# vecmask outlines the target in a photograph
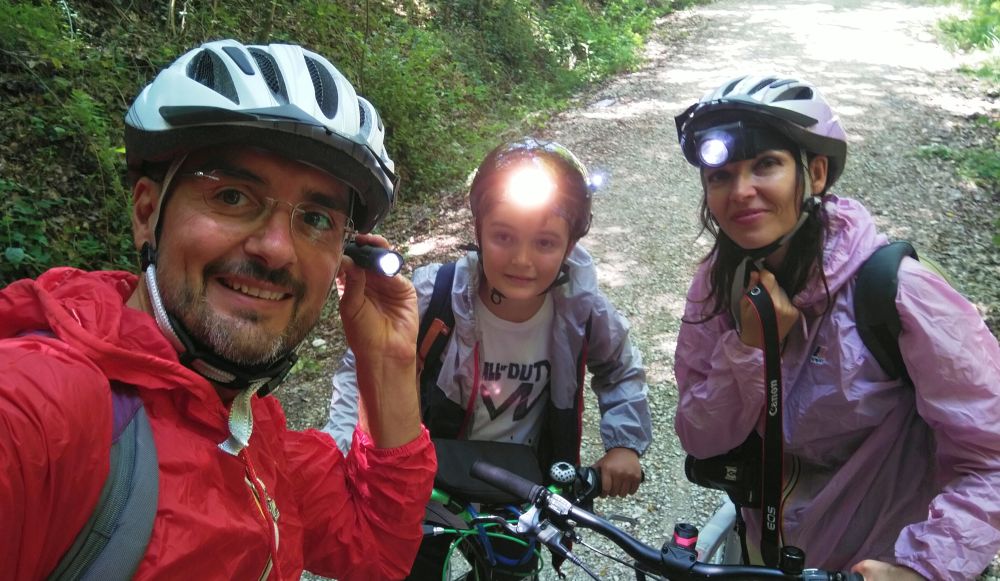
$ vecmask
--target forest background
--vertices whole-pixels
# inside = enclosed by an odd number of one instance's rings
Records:
[[[501,138],[529,132],[565,105],[576,91],[637,65],[644,37],[656,18],[704,0],[39,0],[27,2],[0,1],[0,287],[21,277],[33,277],[53,265],[134,270],[138,262],[126,218],[130,196],[124,181],[123,116],[129,104],[144,84],[180,54],[210,39],[235,38],[247,43],[295,42],[327,56],[381,112],[389,132],[386,141],[404,180],[396,215],[417,217],[433,211],[437,194],[458,187],[478,159]],[[942,29],[959,50],[1000,46],[1000,0],[964,0],[967,16],[942,23]],[[971,151],[941,147],[927,154],[955,160],[979,183],[1000,184],[1000,159],[996,140],[990,149]],[[1000,68],[995,63],[972,73],[997,79]]]
[[[0,11],[0,286],[22,277],[34,277],[51,266],[68,265],[89,269],[136,270],[137,260],[127,218],[130,196],[124,181],[123,117],[140,88],[181,54],[211,39],[234,38],[248,44],[289,42],[304,45],[329,58],[380,111],[388,128],[387,145],[404,183],[395,215],[412,215],[433,209],[435,193],[460,184],[479,158],[502,137],[532,130],[582,87],[636,66],[644,36],[656,18],[699,0],[94,0],[44,0],[28,2],[1,1]]]

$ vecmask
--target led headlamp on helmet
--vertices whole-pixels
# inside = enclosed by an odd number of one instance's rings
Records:
[[[699,152],[710,131],[726,128],[726,124],[739,123],[743,125],[743,135],[751,137],[746,130],[769,130],[785,137],[803,152],[827,156],[829,161],[827,187],[831,186],[843,171],[847,154],[846,134],[839,118],[820,94],[812,85],[793,79],[771,75],[761,76],[746,75],[735,78],[708,92],[697,102],[675,118],[678,140],[687,161],[698,168],[706,165]]]
[[[233,144],[265,149],[326,171],[352,188],[351,221],[355,230],[368,233],[390,210],[399,187],[393,164],[384,146],[384,126],[372,104],[358,96],[349,81],[323,56],[294,45],[245,46],[231,39],[207,43],[181,56],[142,91],[130,108],[125,119],[126,157],[132,182],[155,167],[167,167],[154,219],[154,241],[142,250],[145,278],[158,325],[178,350],[182,362],[215,383],[231,389],[251,389],[263,395],[278,386],[296,359],[292,351],[271,364],[251,367],[226,360],[192,338],[176,316],[163,307],[156,279],[156,246],[160,237],[162,208],[170,194],[172,180],[188,154],[196,150]]]
[[[558,143],[531,138],[525,138],[498,146],[486,156],[474,175],[470,189],[470,204],[472,213],[478,222],[484,207],[501,200],[512,200],[526,205],[552,209],[567,220],[570,226],[570,238],[575,241],[589,232],[593,195],[600,184],[600,179],[592,179],[582,162],[566,148]],[[526,196],[544,196],[544,199],[526,199]]]
[[[592,218],[591,212],[593,196],[604,180],[601,174],[591,175],[579,159],[565,147],[555,142],[529,137],[500,145],[486,155],[474,175],[470,189],[470,205],[478,235],[482,216],[492,205],[502,200],[512,202],[522,206],[552,212],[566,220],[569,226],[569,239],[574,242],[584,236],[589,230]],[[564,264],[558,276],[548,289],[568,281],[568,267]],[[497,303],[503,299],[503,294],[493,287],[490,298]]]

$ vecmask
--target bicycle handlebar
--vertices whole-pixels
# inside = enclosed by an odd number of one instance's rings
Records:
[[[471,475],[507,493],[530,502],[534,503],[540,492],[544,487],[511,472],[482,460],[476,460],[469,471]]]
[[[713,565],[697,561],[693,553],[667,546],[660,550],[645,544],[604,519],[573,504],[569,501],[539,485],[510,472],[481,460],[476,460],[470,471],[471,475],[494,486],[529,502],[536,507],[562,532],[569,532],[575,525],[590,529],[613,542],[638,563],[642,569],[648,572],[663,575],[674,581],[717,579],[756,581],[771,579],[807,581],[865,581],[860,574],[816,569],[805,569],[798,573],[786,572],[776,568],[747,565]]]

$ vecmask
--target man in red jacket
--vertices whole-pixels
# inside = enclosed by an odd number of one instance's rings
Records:
[[[218,40],[186,53],[143,90],[126,116],[126,148],[133,195],[133,234],[143,260],[143,275],[56,268],[33,280],[16,281],[0,292],[0,563],[6,579],[40,579],[56,570],[96,506],[109,471],[109,452],[123,393],[137,398],[151,428],[160,480],[152,531],[136,568],[121,577],[185,579],[298,579],[303,569],[342,579],[391,579],[405,576],[421,539],[420,524],[435,472],[434,451],[419,418],[414,357],[418,320],[414,289],[403,277],[368,274],[341,254],[350,234],[361,243],[387,246],[385,239],[368,234],[391,206],[397,183],[377,112],[325,58],[295,45],[249,46]],[[317,321],[336,281],[346,339],[358,358],[358,373],[367,420],[346,459],[325,433],[288,431],[279,402],[265,395],[280,383],[295,360],[294,350]]]

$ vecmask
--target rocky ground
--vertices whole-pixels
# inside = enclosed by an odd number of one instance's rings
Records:
[[[585,242],[597,260],[604,289],[630,321],[647,365],[657,440],[643,459],[647,481],[635,497],[599,503],[598,510],[638,519],[626,529],[655,545],[665,540],[675,521],[703,522],[717,501],[717,496],[687,483],[682,473],[683,454],[672,434],[676,390],[671,369],[684,294],[696,262],[710,247],[696,220],[700,189],[696,172],[684,162],[676,143],[673,116],[719,82],[744,71],[774,71],[807,79],[821,87],[850,132],[850,159],[835,192],[864,200],[890,237],[910,239],[923,252],[935,256],[952,275],[957,286],[982,310],[995,334],[1000,328],[1000,249],[992,243],[1000,210],[997,192],[985,191],[959,176],[952,163],[918,155],[925,147],[942,145],[958,149],[983,143],[992,137],[976,120],[1000,115],[996,92],[956,71],[972,57],[950,54],[935,39],[935,24],[950,8],[903,1],[828,0],[818,3],[724,0],[665,18],[658,25],[647,48],[645,66],[580,97],[576,105],[550,122],[545,134],[572,148],[593,169],[607,171],[610,178],[596,202],[594,225]],[[457,245],[471,240],[469,217],[461,192],[444,192],[439,206],[397,215],[382,231],[405,251],[411,265],[458,256]],[[322,426],[329,395],[328,376],[342,350],[339,326],[334,318],[315,333],[304,350],[304,363],[280,393],[293,427]],[[593,461],[602,453],[592,404],[583,459]],[[608,561],[593,556],[587,560],[606,578],[631,578]],[[570,578],[586,578],[575,571]]]

